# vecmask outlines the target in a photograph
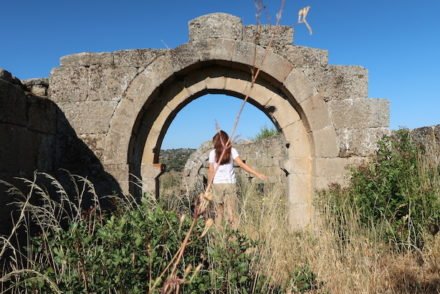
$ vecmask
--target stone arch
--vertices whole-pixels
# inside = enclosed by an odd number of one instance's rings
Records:
[[[315,177],[316,157],[331,157],[337,155],[337,143],[335,131],[331,123],[327,107],[318,92],[303,73],[282,57],[255,44],[230,40],[208,41],[186,44],[161,56],[149,65],[131,82],[112,119],[107,137],[104,156],[105,164],[125,165],[125,181],[128,181],[128,172],[142,178],[147,186],[153,187],[160,172],[155,166],[158,161],[158,150],[166,130],[174,117],[181,108],[194,99],[207,93],[224,93],[241,98],[248,94],[251,98],[250,102],[268,114],[283,133],[286,139],[290,143],[289,158],[284,167],[289,173],[289,214],[292,225],[303,227],[310,223],[313,215],[312,198]],[[261,70],[260,77],[251,89],[249,69],[254,66],[254,60],[263,61],[258,66]]]
[[[347,178],[346,166],[364,161],[376,150],[376,141],[389,131],[389,104],[386,99],[368,99],[368,70],[359,66],[341,66],[328,64],[327,50],[298,46],[293,44],[293,28],[285,26],[243,26],[239,18],[228,14],[217,13],[199,17],[189,22],[189,42],[174,49],[141,49],[94,53],[81,53],[63,57],[60,66],[52,71],[49,84],[50,99],[56,102],[77,135],[89,147],[108,173],[114,177],[123,191],[129,192],[130,173],[152,182],[145,187],[154,187],[153,181],[160,171],[156,167],[158,151],[154,152],[160,145],[162,137],[174,115],[191,100],[207,93],[227,93],[241,98],[250,91],[251,102],[271,117],[281,130],[289,143],[289,159],[283,166],[288,171],[290,219],[293,226],[304,227],[313,220],[312,194],[315,189],[325,188],[332,182],[343,184]],[[249,88],[249,77],[251,69],[262,70],[253,89]]]

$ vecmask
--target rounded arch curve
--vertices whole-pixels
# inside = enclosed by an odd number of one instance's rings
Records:
[[[315,177],[314,158],[335,156],[337,152],[336,134],[331,122],[326,104],[302,72],[296,69],[286,60],[272,52],[250,43],[227,40],[213,40],[200,43],[190,43],[169,51],[159,57],[142,71],[131,83],[117,108],[110,124],[110,130],[106,138],[104,161],[106,165],[125,165],[125,173],[120,174],[120,180],[128,181],[128,172],[140,177],[150,189],[156,185],[156,178],[160,172],[154,164],[158,163],[159,149],[167,129],[178,111],[195,99],[207,93],[222,93],[241,98],[249,96],[249,101],[269,116],[282,132],[290,146],[288,152],[289,158],[284,167],[289,173],[289,212],[291,224],[297,227],[303,227],[310,223],[313,215],[312,198]],[[262,71],[254,85],[250,83],[250,69],[254,67],[254,60]],[[323,147],[327,145],[335,148]]]

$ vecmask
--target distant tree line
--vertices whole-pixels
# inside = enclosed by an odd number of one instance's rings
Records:
[[[166,170],[169,171],[179,171],[177,172],[183,171],[185,164],[189,157],[196,149],[188,148],[179,148],[175,149],[171,149],[161,150],[160,157],[160,163],[165,164],[166,166]]]

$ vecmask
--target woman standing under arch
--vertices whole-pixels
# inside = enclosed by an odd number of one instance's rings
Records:
[[[214,136],[212,140],[213,141],[214,149],[209,152],[209,160],[208,183],[212,183],[213,200],[215,217],[215,222],[218,227],[224,220],[231,225],[231,227],[235,229],[238,227],[239,219],[238,209],[239,211],[235,172],[233,166],[234,162],[247,172],[262,180],[268,179],[265,175],[255,170],[240,159],[238,152],[232,145],[227,133],[220,129]]]

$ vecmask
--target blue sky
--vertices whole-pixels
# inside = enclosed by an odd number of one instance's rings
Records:
[[[388,98],[391,103],[391,128],[407,127],[412,128],[440,123],[440,16],[440,1],[436,0],[286,0],[281,24],[295,26],[294,44],[329,50],[329,63],[340,65],[360,65],[369,69],[369,98]],[[242,18],[245,25],[256,23],[253,0],[175,0],[171,1],[125,0],[22,0],[17,1],[2,1],[0,8],[0,18],[2,22],[2,30],[0,48],[0,67],[5,68],[21,79],[49,76],[52,68],[59,66],[59,57],[81,52],[106,52],[124,49],[149,48],[173,48],[188,41],[187,21],[204,14],[218,12],[230,13]],[[211,138],[217,121],[224,130],[230,131],[241,101],[234,98],[217,96],[204,96],[185,107],[174,120],[165,138],[163,148],[194,147]],[[262,113],[247,104],[236,134],[243,139],[254,136],[263,125],[270,126],[270,122]],[[307,5],[311,7],[308,19],[315,33],[310,36],[304,26],[296,24],[298,9]],[[265,1],[267,10],[261,19],[262,23],[273,23],[280,0]]]

